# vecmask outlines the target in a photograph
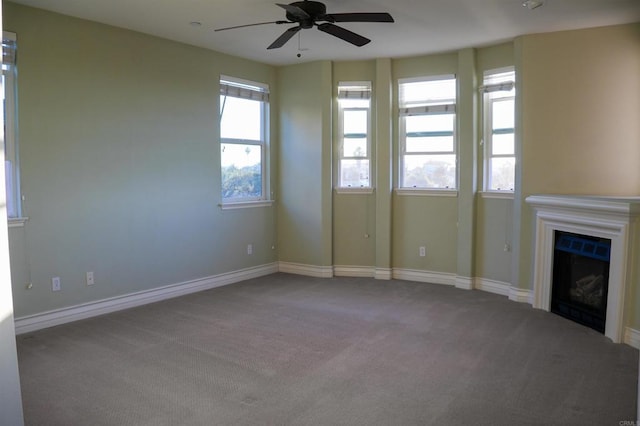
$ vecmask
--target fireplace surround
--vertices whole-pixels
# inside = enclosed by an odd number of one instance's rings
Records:
[[[559,195],[533,195],[526,198],[526,202],[535,209],[535,227],[533,285],[533,308],[551,311],[553,266],[556,232],[580,235],[594,238],[611,240],[604,334],[614,342],[619,344],[623,341],[625,326],[625,299],[629,294],[636,277],[633,259],[636,255],[638,240],[638,218],[640,214],[640,197],[617,198],[612,197]]]

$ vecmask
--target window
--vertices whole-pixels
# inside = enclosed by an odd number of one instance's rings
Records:
[[[515,184],[515,123],[514,119],[515,111],[515,74],[514,69],[485,71],[483,86],[481,88],[484,95],[484,151],[485,155],[484,172],[484,191],[513,191]]]
[[[268,121],[269,91],[268,86],[257,83],[222,77],[220,83],[220,115],[222,204],[265,200],[267,191],[267,176],[266,172]]]
[[[2,86],[4,117],[4,138],[5,170],[7,205],[7,214],[8,218],[17,218],[21,217],[21,205],[18,157],[17,132],[17,92],[16,47],[16,35],[12,33],[4,32],[2,43]]]
[[[370,111],[371,83],[341,82],[338,89],[340,139],[338,173],[338,187],[345,188],[366,188],[371,187],[371,163],[370,130]]]
[[[422,79],[399,80],[400,145],[400,188],[445,189],[456,189],[456,183],[456,80],[454,75]]]

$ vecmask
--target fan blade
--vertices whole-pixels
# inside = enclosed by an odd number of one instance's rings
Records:
[[[317,26],[319,30],[332,35],[350,43],[359,47],[361,47],[370,42],[371,40],[350,31],[341,27],[334,25],[330,23],[324,23]]]
[[[285,24],[292,23],[294,22],[286,21],[270,21],[268,22],[262,22],[258,23],[241,25],[222,28],[214,29],[215,32],[222,31],[239,28],[255,26],[270,24]]]
[[[329,14],[325,15],[325,16],[329,22],[395,22],[392,16],[388,13],[339,13],[335,14]]]
[[[296,26],[288,29],[266,49],[273,49],[282,47],[285,43],[291,39],[296,33],[302,29],[300,26]]]
[[[311,18],[309,14],[302,9],[300,7],[288,4],[282,4],[276,3],[276,5],[277,5],[284,9],[291,15],[292,15],[297,18],[303,20],[309,19]]]

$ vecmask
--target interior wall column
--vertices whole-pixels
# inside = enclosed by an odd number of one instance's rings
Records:
[[[515,128],[515,154],[516,160],[513,216],[512,247],[511,284],[509,295],[510,300],[522,302],[531,302],[528,290],[531,286],[532,280],[529,270],[521,268],[521,264],[528,264],[530,252],[527,248],[521,250],[521,242],[531,240],[524,234],[533,232],[529,226],[521,226],[526,207],[524,201],[522,186],[523,165],[522,156],[522,102],[523,86],[522,82],[523,54],[523,37],[518,37],[514,42],[514,53],[516,77]],[[525,260],[520,256],[524,252]]]
[[[477,132],[477,97],[476,54],[475,49],[469,48],[460,51],[458,55],[458,73],[457,77],[458,91],[457,113],[458,147],[458,175],[459,179],[458,198],[457,245],[457,269],[455,285],[459,288],[468,289],[473,289],[473,278],[475,273],[474,260],[476,206],[475,197],[477,190],[477,147],[478,143]]]
[[[392,240],[391,236],[392,228],[392,136],[392,129],[390,117],[392,117],[392,74],[391,59],[387,58],[376,59],[375,97],[376,101],[374,122],[376,138],[375,148],[376,156],[375,172],[376,204],[375,263],[375,279],[391,279],[392,274],[391,251]]]
[[[332,65],[331,61],[323,61],[320,65],[321,82],[319,82],[321,89],[321,93],[326,94],[322,98],[322,132],[321,137],[322,149],[321,153],[322,157],[321,198],[321,206],[322,212],[321,216],[322,242],[321,248],[322,258],[321,265],[324,267],[332,267],[333,263],[333,244],[332,240],[333,232],[333,211],[332,202],[333,198],[332,189],[333,185],[332,136],[332,121],[333,116],[332,111],[333,76]]]

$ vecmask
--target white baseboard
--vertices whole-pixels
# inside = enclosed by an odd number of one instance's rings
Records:
[[[66,323],[164,300],[173,298],[188,294],[206,290],[278,272],[278,265],[273,263],[189,281],[124,295],[73,306],[21,317],[15,319],[15,326],[16,334],[22,334]]]
[[[352,266],[338,265],[333,267],[333,271],[335,276],[351,277],[374,277],[376,273],[376,269],[372,267],[360,266]]]
[[[398,268],[393,268],[392,277],[396,279],[421,282],[454,286],[456,283],[456,275],[451,273],[444,273]]]
[[[456,276],[455,279],[455,287],[461,289],[468,290],[472,290],[474,287],[474,279],[468,277]]]
[[[374,278],[376,279],[383,280],[391,280],[393,276],[393,272],[391,268],[375,268],[374,274]]]
[[[514,288],[508,283],[477,277],[473,278],[458,276],[456,274],[430,271],[399,268],[378,268],[371,266],[359,266],[337,265],[333,267],[324,267],[284,262],[279,262],[279,271],[283,272],[315,277],[328,278],[333,276],[358,277],[372,277],[386,280],[395,279],[453,286],[457,288],[467,290],[476,289],[508,297],[511,301],[532,304],[533,294],[531,290]]]
[[[474,288],[483,291],[504,296],[509,296],[511,288],[511,285],[507,283],[488,279],[482,278],[476,278],[474,281]]]
[[[515,301],[520,303],[524,303],[533,304],[533,293],[531,290],[515,288],[510,286],[508,296],[509,300]]]
[[[281,272],[314,277],[323,278],[332,278],[334,269],[332,266],[319,266],[302,264],[287,262],[278,262],[278,271]]]
[[[633,329],[629,327],[626,327],[624,337],[624,343],[625,343],[637,349],[640,349],[640,331]]]

